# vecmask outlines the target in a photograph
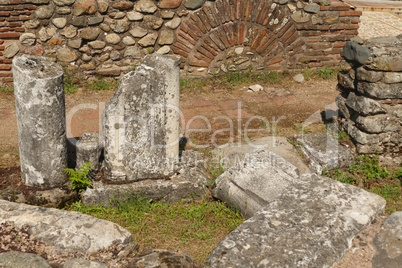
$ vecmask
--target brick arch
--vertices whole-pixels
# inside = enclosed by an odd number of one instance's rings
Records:
[[[186,17],[177,31],[177,39],[172,48],[174,53],[182,56],[182,68],[187,69],[205,67],[211,74],[215,70],[236,70],[250,68],[279,70],[285,68],[290,57],[303,51],[293,51],[294,47],[299,47],[305,43],[300,37],[295,24],[290,17],[292,13],[287,5],[282,5],[275,3],[271,0],[251,0],[247,1],[235,0],[217,0],[206,5]],[[234,52],[237,47],[241,49]]]

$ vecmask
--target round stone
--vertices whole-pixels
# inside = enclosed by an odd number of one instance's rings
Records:
[[[160,33],[159,42],[158,40],[159,45],[169,45],[173,43],[174,41],[174,33],[172,31],[166,30],[162,30]]]
[[[164,10],[160,12],[162,18],[165,19],[170,19],[174,17],[175,13],[173,11],[169,10]]]
[[[76,36],[77,32],[77,28],[71,25],[67,27],[60,31],[60,34],[66,37],[67,38],[74,38],[72,37]]]
[[[36,39],[36,38],[35,34],[31,33],[24,33],[20,36],[19,40],[21,44],[27,46],[31,46],[35,43]]]
[[[159,29],[162,25],[163,23],[163,19],[152,15],[148,15],[144,16],[144,22],[147,27],[155,30]]]
[[[93,48],[94,49],[101,49],[105,47],[106,45],[106,43],[102,41],[96,40],[97,41],[93,41],[88,43],[89,47]]]
[[[133,46],[129,46],[131,47],[127,47],[124,53],[124,58],[128,58],[128,57],[132,58],[137,59],[141,58],[141,49],[137,48],[139,47]]]
[[[238,47],[235,49],[235,53],[238,55],[242,54],[244,50],[244,48],[242,47]]]
[[[186,0],[185,4],[184,5],[187,9],[194,10],[199,8],[207,1],[205,0]]]
[[[97,10],[96,5],[96,0],[77,0],[79,1],[75,2],[73,10],[73,14],[76,16],[79,16],[83,14],[94,14]]]
[[[122,41],[124,44],[129,46],[130,45],[134,45],[135,43],[135,39],[129,36],[125,36],[127,37],[124,37]]]
[[[113,31],[117,33],[122,33],[127,32],[130,27],[130,22],[125,18],[126,19],[119,20],[111,24],[110,26]]]
[[[65,26],[67,22],[66,18],[56,18],[52,20],[52,22],[56,27],[60,29],[64,27],[65,27]]]
[[[82,56],[82,60],[86,62],[90,61],[92,58],[93,57],[87,54],[85,52]]]
[[[129,11],[126,15],[129,20],[132,21],[138,21],[142,20],[144,16],[141,13],[134,11],[130,12]]]
[[[112,44],[117,44],[119,43],[121,39],[120,36],[114,33],[110,34],[108,34],[105,38],[106,42]]]
[[[140,0],[135,4],[134,8],[136,11],[144,13],[150,13],[150,14],[154,13],[157,9],[157,7],[152,0]]]
[[[77,56],[74,51],[73,51],[68,48],[61,48],[56,51],[57,60],[64,62],[72,62],[76,60],[77,58]]]
[[[113,8],[123,11],[123,10],[127,10],[132,8],[134,4],[132,2],[126,1],[121,1],[119,2],[115,2],[112,6]]]
[[[115,60],[113,61],[118,60],[122,59],[121,58],[121,54],[116,50],[113,50],[110,54],[110,59]]]
[[[35,12],[37,18],[40,19],[49,19],[53,14],[53,8],[51,6],[47,6],[48,5],[44,6],[40,6]]]
[[[89,28],[85,28],[81,30],[80,31],[80,37],[84,39],[85,40],[96,40],[99,35],[101,31],[99,28],[95,27],[87,27]]]
[[[53,0],[54,3],[58,6],[66,6],[71,5],[76,1],[74,0]]]
[[[168,28],[172,29],[176,29],[180,24],[181,23],[181,19],[177,17],[166,23],[165,24]]]
[[[11,43],[13,44],[8,45],[5,47],[3,56],[6,58],[11,58],[16,55],[19,51],[20,50],[18,44],[15,42]]]
[[[158,37],[158,33],[156,32],[148,34],[147,35],[138,41],[138,44],[142,46],[142,47],[146,47],[155,45],[155,43]]]
[[[129,31],[129,32],[133,37],[140,38],[145,36],[148,32],[146,29],[140,27],[136,27]]]
[[[176,8],[180,6],[182,2],[182,0],[161,0],[159,3],[159,8],[164,9],[172,9]]]
[[[108,9],[109,5],[109,0],[97,0],[98,7],[98,11],[101,13],[105,13]]]
[[[110,27],[106,24],[105,23],[101,23],[99,26],[103,31],[108,32],[110,31]]]
[[[167,46],[164,46],[160,48],[156,51],[156,54],[162,54],[160,55],[167,54],[171,51],[170,47],[166,45]]]

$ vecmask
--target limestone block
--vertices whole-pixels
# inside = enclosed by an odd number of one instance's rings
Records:
[[[370,71],[361,66],[362,67],[357,68],[356,77],[359,80],[361,80],[373,83],[380,81],[383,78],[384,74],[383,72]]]
[[[95,16],[93,17],[89,17],[88,20],[88,25],[90,26],[94,25],[99,24],[102,22],[103,22],[104,18],[101,16]]]
[[[228,203],[229,205],[234,206],[239,210],[242,215],[248,218],[252,217],[256,212],[273,200],[288,186],[294,181],[298,179],[297,168],[278,155],[266,149],[260,149],[244,158],[244,160],[230,168],[216,179],[216,187],[213,191],[213,196]]]
[[[158,54],[164,55],[162,54],[167,54],[171,51],[170,47],[166,45],[167,46],[163,46],[156,51],[155,53]]]
[[[52,20],[52,22],[56,27],[60,29],[64,28],[67,22],[66,18],[56,18]]]
[[[372,99],[366,97],[362,95],[357,95],[353,92],[351,92],[348,96],[346,101],[346,105],[358,113],[362,115],[372,115],[386,112],[384,108],[382,108],[380,104],[376,101]]]
[[[147,15],[145,16],[144,17],[144,23],[148,28],[156,30],[160,28],[163,24],[163,19],[153,15]]]
[[[179,18],[175,18],[170,21],[166,23],[165,22],[166,27],[170,28],[171,29],[175,29],[180,25],[181,21],[181,19]]]
[[[383,115],[367,116],[368,117],[361,116],[357,117],[356,122],[357,126],[362,130],[369,133],[380,133],[385,132],[396,131],[401,128],[399,121],[394,117],[390,116],[391,115],[381,114]]]
[[[128,12],[126,15],[129,20],[132,21],[139,21],[143,19],[144,15],[139,12],[133,11],[132,12]]]
[[[379,234],[375,237],[373,242],[377,252],[372,261],[373,267],[376,268],[384,267],[395,268],[399,267],[402,262],[402,212],[399,211],[392,214],[384,221],[383,225]]]
[[[130,46],[128,47],[127,47],[124,53],[124,57],[126,58],[130,58],[139,59],[143,56],[142,55],[141,49],[135,46]]]
[[[13,63],[14,87],[20,152],[21,172],[21,178],[25,184],[33,186],[41,186],[50,187],[63,184],[67,179],[63,169],[67,167],[67,151],[65,121],[65,111],[63,77],[63,71],[60,66],[47,60],[46,58],[33,56],[23,55],[24,56],[14,58]]]
[[[110,26],[113,31],[117,33],[123,33],[129,30],[131,22],[130,24],[130,22],[127,18],[123,18],[125,19],[114,21]]]
[[[169,45],[173,43],[174,41],[174,32],[167,30],[162,30],[160,33],[159,39],[158,42],[159,45]]]
[[[106,34],[105,40],[107,43],[114,44],[118,44],[121,40],[120,36],[118,34],[112,33],[107,35]]]
[[[337,76],[338,80],[338,83],[345,89],[350,90],[354,90],[355,88],[354,82],[356,82],[352,79],[351,79],[348,73],[344,74],[346,73],[339,72]]]
[[[140,38],[145,36],[148,32],[146,29],[140,27],[136,27],[129,31],[129,32],[133,37]]]
[[[162,18],[165,19],[172,19],[174,16],[175,14],[176,13],[170,10],[162,10],[160,13]],[[163,0],[159,2],[161,3],[160,4],[164,1]],[[181,3],[181,0],[180,1]]]
[[[75,52],[75,51],[72,50],[68,48],[64,47],[59,49],[58,49],[56,53],[57,60],[63,62],[72,62],[76,60],[78,58]]]
[[[157,32],[153,32],[153,33],[148,34],[139,40],[138,43],[140,45],[143,47],[146,47],[155,45],[156,41],[158,37],[158,33]]]
[[[128,1],[119,1],[121,2],[116,2],[111,6],[114,8],[122,11],[123,10],[128,10],[132,8],[134,4],[132,2]]]
[[[94,14],[97,10],[97,1],[95,0],[77,0],[74,5],[73,8],[73,15],[75,16],[79,16],[83,14]]]
[[[54,3],[58,6],[67,6],[71,5],[76,1],[74,0],[53,0]]]
[[[350,241],[378,215],[383,213],[386,202],[382,197],[347,184],[313,174],[306,174],[295,180],[267,205],[238,227],[222,240],[212,252],[206,262],[207,267],[332,267],[339,262],[350,245]]]
[[[103,142],[99,134],[95,133],[84,133],[81,137],[76,144],[76,168],[78,169],[84,165],[85,163],[90,162],[93,170],[98,171],[100,168],[100,164],[99,162],[102,150],[103,150]]]
[[[149,178],[158,178],[173,175],[178,161],[179,119],[179,70],[180,58],[173,56],[164,56],[152,54],[145,57],[143,62],[134,72],[130,72],[123,77],[117,91],[105,108],[103,118],[103,125],[105,144],[105,175],[108,179],[120,181],[124,180],[133,181]]]
[[[318,4],[312,3],[313,4],[308,4],[304,7],[304,11],[308,12],[309,13],[318,13],[320,10],[320,6]]]
[[[385,72],[384,77],[384,82],[387,83],[401,83],[402,85],[402,72],[396,73],[398,72]]]
[[[0,224],[9,221],[14,222],[15,227],[20,228],[23,226],[28,226],[28,231],[39,240],[61,249],[78,251],[88,253],[95,253],[112,246],[116,243],[127,244],[132,241],[132,236],[127,230],[116,224],[109,221],[103,220],[87,215],[78,212],[33,206],[0,200]]]
[[[402,88],[401,84],[393,83],[394,84],[379,83],[375,83],[361,82],[359,81],[357,85],[357,90],[359,93],[364,94],[370,97],[381,99],[389,99],[387,98],[395,99],[400,98],[402,95]]]
[[[306,22],[310,20],[310,14],[306,13],[302,10],[299,10],[297,11],[291,15],[291,18],[297,23],[302,23]]]
[[[71,24],[77,27],[83,27],[87,26],[87,21],[86,17],[82,16],[73,16],[71,20]]]
[[[400,55],[386,55],[378,57],[374,57],[371,61],[364,65],[368,68],[375,70],[389,71],[400,72],[402,71],[402,56]]]
[[[9,268],[20,268],[24,267],[37,268],[50,268],[53,266],[50,266],[44,258],[39,255],[33,254],[34,253],[29,253],[17,251],[8,251],[10,252],[6,252],[0,253],[0,267]]]

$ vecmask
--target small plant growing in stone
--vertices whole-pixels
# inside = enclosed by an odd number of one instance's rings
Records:
[[[69,168],[64,169],[64,171],[69,177],[73,190],[75,190],[79,193],[80,193],[85,190],[88,186],[92,186],[92,184],[89,179],[89,174],[91,170],[91,163],[87,162],[80,168],[76,170]]]

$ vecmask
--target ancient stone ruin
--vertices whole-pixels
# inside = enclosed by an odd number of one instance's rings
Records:
[[[176,56],[164,56],[153,54],[146,57],[141,65],[133,72],[128,73],[121,79],[120,86],[104,110],[103,125],[105,148],[105,174],[108,179],[121,181],[122,180],[134,181],[142,179],[170,176],[174,174],[178,166],[179,152],[179,72],[180,58]]]
[[[67,146],[65,116],[65,109],[63,75],[63,70],[59,65],[39,57],[23,55],[14,59],[13,64],[16,109],[18,130],[21,170],[21,176],[24,183],[31,186],[44,186],[48,187],[57,186],[63,184],[67,179],[63,169],[67,168]]]
[[[355,11],[348,5],[338,0],[257,0],[219,0],[215,1],[195,0],[165,0],[159,1],[149,0],[127,1],[95,0],[5,0],[0,3],[0,77],[0,82],[12,83],[11,61],[14,56],[24,54],[42,56],[76,70],[81,80],[93,75],[109,75],[118,76],[134,65],[139,65],[144,56],[151,53],[176,55],[182,58],[180,66],[184,74],[201,75],[224,72],[250,70],[254,71],[267,70],[297,70],[309,64],[310,67],[337,66],[340,59],[339,53],[345,42],[358,34],[360,11]]]
[[[402,35],[396,37],[384,37],[369,39],[359,44],[348,41],[341,54],[346,59],[341,62],[342,71],[338,76],[338,87],[341,93],[337,98],[337,102],[342,119],[341,125],[355,142],[358,153],[367,154],[385,154],[399,156],[394,159],[401,163],[400,154],[402,150],[402,129],[401,125],[402,113]]]
[[[160,178],[174,175],[178,167],[179,151],[179,71],[180,58],[176,56],[165,56],[153,54],[146,57],[143,63],[136,70],[125,75],[121,80],[120,86],[104,110],[103,123],[104,134],[102,138],[96,133],[85,134],[76,144],[78,168],[90,161],[94,170],[99,170],[101,152],[104,146],[104,166],[106,180],[133,181]],[[42,57],[24,55],[13,60],[15,93],[21,161],[22,179],[26,185],[51,187],[63,184],[67,179],[63,171],[67,166],[67,148],[63,77],[63,71],[60,66]]]

